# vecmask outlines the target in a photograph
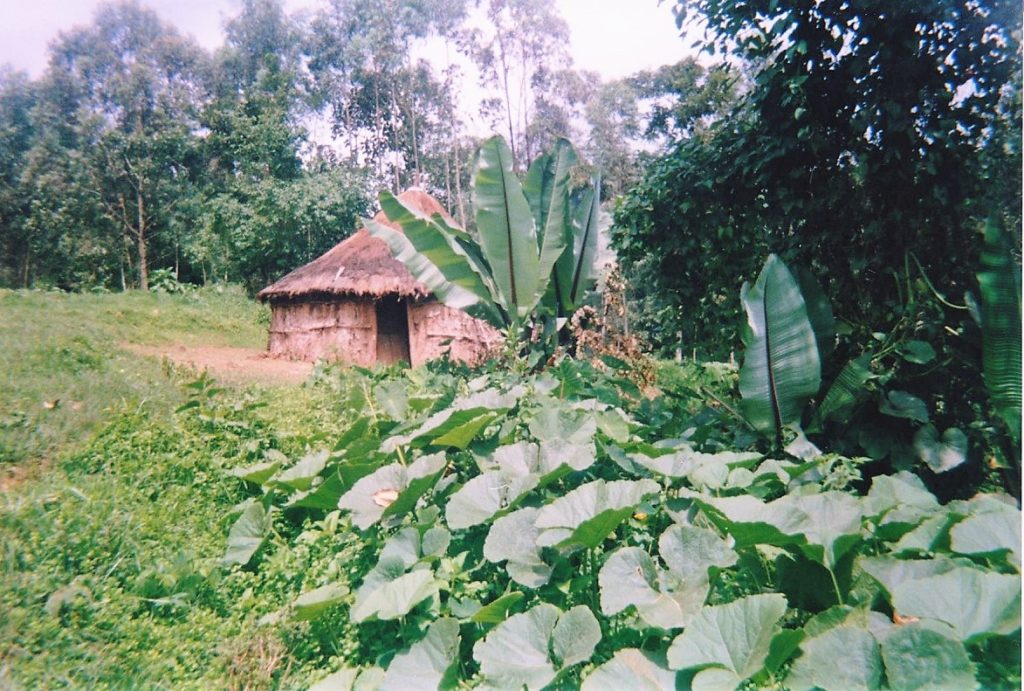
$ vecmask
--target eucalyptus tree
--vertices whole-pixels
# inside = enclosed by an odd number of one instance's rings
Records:
[[[65,115],[64,122],[49,121],[64,134],[49,141],[74,163],[65,169],[98,206],[108,227],[126,241],[124,258],[137,268],[138,286],[147,289],[151,251],[160,234],[175,226],[187,230],[186,220],[176,217],[176,207],[193,192],[191,185],[200,163],[194,134],[198,128],[197,108],[205,99],[203,76],[206,58],[198,47],[149,10],[131,2],[101,6],[91,24],[60,35],[52,45],[45,94],[54,101],[47,105],[55,115]]]
[[[413,3],[396,0],[332,0],[312,18],[307,50],[315,100],[328,111],[335,136],[346,143],[350,161],[366,164],[377,173],[379,181],[395,190],[416,181],[424,170],[426,155],[424,145],[433,130],[451,127],[454,97],[449,80],[441,80],[427,61],[415,57],[414,49],[433,37],[453,37],[465,12],[465,0],[431,0]]]
[[[487,24],[473,34],[470,53],[480,72],[483,84],[490,89],[490,94],[481,105],[481,113],[489,119],[493,128],[507,132],[514,168],[518,169],[555,142],[551,132],[538,132],[537,121],[543,117],[539,110],[554,103],[552,99],[560,85],[558,75],[572,67],[572,60],[568,50],[570,30],[553,3],[542,0],[487,0],[484,6]],[[568,136],[571,132],[563,131],[557,134]]]
[[[915,320],[905,311],[915,302],[906,287],[926,278],[946,298],[963,295],[974,283],[979,219],[995,209],[986,200],[1001,178],[1020,179],[1019,156],[996,177],[985,162],[999,157],[992,149],[1020,138],[1001,133],[1019,127],[1020,15],[1015,3],[953,1],[892,3],[869,0],[845,3],[824,3],[800,0],[748,4],[701,0],[677,4],[677,9],[708,21],[708,52],[730,52],[753,76],[737,107],[698,137],[682,135],[648,167],[646,176],[619,211],[616,236],[621,255],[631,262],[649,262],[652,251],[659,257],[646,277],[688,314],[697,339],[728,353],[731,336],[718,326],[737,317],[737,304],[729,299],[731,275],[753,276],[762,257],[773,251],[828,278],[826,289],[840,313],[864,333]],[[998,203],[1019,209],[1020,183],[1009,184],[1016,201]],[[668,112],[670,130],[685,130],[693,120],[688,113],[681,128]]]
[[[17,72],[5,67],[0,67],[0,284],[28,286],[31,277],[32,255],[29,231],[27,223],[32,200],[22,179],[27,163],[27,155],[32,145],[35,127],[31,115],[36,99],[36,87],[24,72]]]

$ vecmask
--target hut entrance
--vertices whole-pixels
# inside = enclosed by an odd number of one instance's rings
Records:
[[[407,309],[405,301],[389,296],[379,298],[376,304],[377,330],[377,363],[390,364],[401,361],[411,362]]]

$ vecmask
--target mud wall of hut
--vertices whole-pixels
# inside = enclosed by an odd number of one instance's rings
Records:
[[[475,364],[486,359],[490,350],[502,342],[499,332],[486,323],[471,317],[460,310],[449,308],[435,301],[410,303],[408,308],[410,349],[412,365],[417,366],[429,360],[441,357],[446,350],[454,360]]]
[[[327,301],[319,300],[273,301],[271,323],[269,333],[269,350],[271,354],[311,361],[319,359],[338,360],[362,366],[370,366],[376,361],[377,337],[375,303],[371,298],[337,297]]]

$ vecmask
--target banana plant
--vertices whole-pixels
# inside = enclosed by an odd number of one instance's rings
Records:
[[[557,302],[573,309],[581,297],[591,273],[596,246],[599,195],[589,193],[584,224],[573,221],[584,214],[571,204],[570,172],[579,160],[569,141],[559,139],[552,152],[538,159],[530,168],[524,185],[513,172],[511,151],[499,135],[481,145],[472,187],[479,241],[461,229],[452,226],[440,214],[429,218],[407,207],[387,191],[380,194],[382,208],[389,219],[400,226],[401,232],[366,219],[367,231],[388,243],[395,257],[444,304],[463,310],[513,334],[530,320],[556,275],[563,276],[559,269],[571,258],[571,270],[565,273],[566,287],[555,290]]]
[[[992,405],[1006,424],[1015,443],[1020,444],[1022,407],[1021,346],[1021,271],[1014,261],[1004,232],[995,222],[989,222],[985,229],[985,243],[981,257],[982,270],[977,274],[981,297],[982,361],[985,382]]]
[[[524,189],[539,232],[542,272],[551,274],[551,281],[544,301],[552,315],[564,319],[571,315],[580,304],[592,282],[598,237],[607,218],[600,210],[600,177],[596,176],[591,183],[571,194],[571,169],[578,164],[578,157],[571,144],[566,139],[558,139],[552,152],[540,156],[531,164],[524,182]]]
[[[745,349],[744,363],[740,370],[739,385],[741,396],[741,409],[748,422],[759,431],[772,435],[780,447],[786,427],[797,432],[797,444],[793,450],[801,455],[813,455],[813,449],[803,436],[801,421],[807,403],[821,388],[821,361],[819,342],[826,343],[832,328],[832,316],[826,300],[805,300],[799,281],[778,256],[771,254],[753,287],[745,282],[741,289],[741,298],[746,314],[741,336]],[[812,290],[810,282],[805,281],[805,290]]]

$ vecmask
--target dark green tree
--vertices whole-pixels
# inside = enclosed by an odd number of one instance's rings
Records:
[[[35,129],[31,114],[36,101],[36,87],[24,72],[17,72],[0,66],[0,285],[14,285],[29,286],[32,274],[32,252],[30,231],[27,223],[31,208],[31,197],[22,179],[28,163],[28,154],[32,146]]]
[[[198,110],[204,99],[205,56],[197,46],[134,1],[101,6],[92,24],[61,35],[51,46],[51,59],[42,94],[47,101],[40,106],[39,125],[50,130],[40,135],[35,160],[35,201],[45,213],[78,220],[75,225],[86,224],[100,242],[96,249],[107,255],[122,242],[124,260],[135,268],[139,288],[148,288],[148,272],[155,250],[158,263],[168,263],[191,222],[177,211],[194,191],[193,183],[201,163],[194,133],[198,130]],[[93,214],[63,214],[69,203],[100,210],[101,223],[92,222]],[[59,241],[86,250],[86,242],[63,236]]]
[[[672,297],[675,323],[686,339],[720,354],[733,344],[720,324],[734,324],[739,308],[733,296],[738,279],[751,277],[770,250],[821,275],[839,314],[861,333],[888,328],[907,316],[908,284],[927,281],[946,298],[958,301],[972,284],[980,219],[998,210],[985,205],[996,147],[1019,141],[1019,114],[1020,8],[1011,2],[923,1],[910,2],[782,0],[744,3],[704,0],[678,5],[681,20],[688,13],[708,21],[708,51],[729,52],[742,60],[754,79],[737,109],[696,137],[672,123],[683,138],[649,167],[644,179],[620,208],[615,236],[620,255],[635,266],[648,267],[642,277]],[[1008,207],[1019,209],[1020,160],[998,176],[1010,178]]]

